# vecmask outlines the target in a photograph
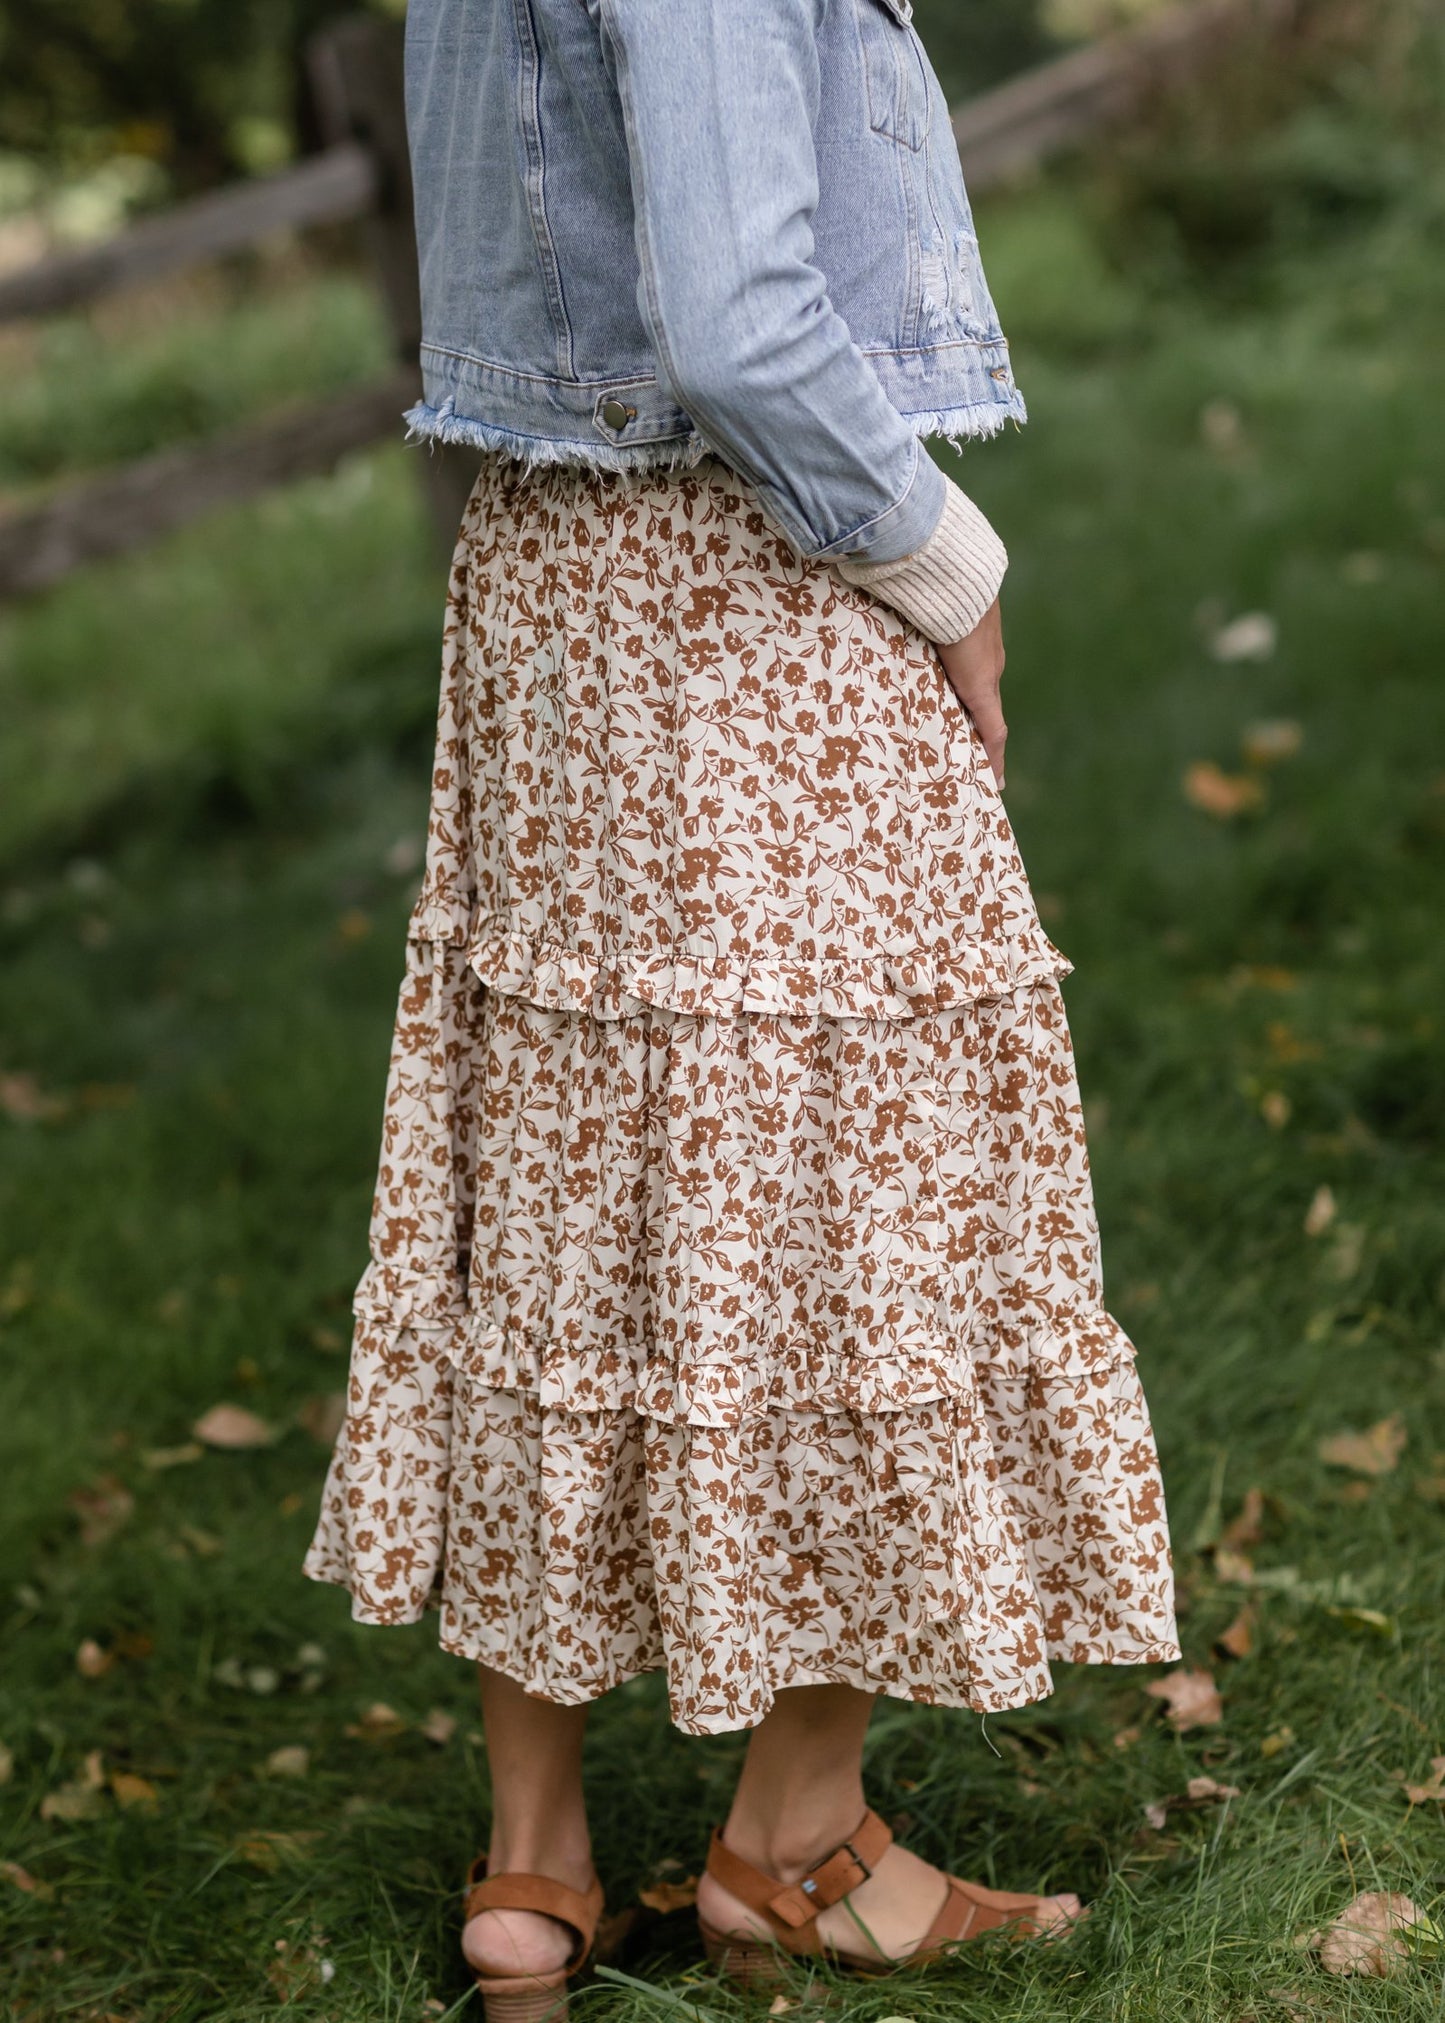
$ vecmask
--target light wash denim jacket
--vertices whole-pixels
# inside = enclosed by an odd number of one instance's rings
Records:
[[[919,438],[983,436],[1026,416],[984,274],[945,98],[911,20],[912,0],[409,0],[405,80],[422,284],[424,400],[407,417],[414,434],[508,452],[532,464],[563,462],[615,469],[677,468],[716,453],[752,483],[769,513],[803,556],[881,563],[914,553],[941,522],[949,484]]]

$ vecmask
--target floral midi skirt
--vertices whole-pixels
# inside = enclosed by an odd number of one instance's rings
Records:
[[[412,918],[393,1046],[368,1266],[358,1287],[349,1398],[305,1572],[348,1588],[357,1620],[406,1624],[437,1608],[441,1643],[556,1702],[580,1703],[641,1672],[665,1667],[673,1721],[697,1734],[755,1725],[781,1686],[832,1681],[915,1701],[1002,1710],[1050,1691],[1049,1659],[1123,1664],[1177,1658],[1168,1538],[1156,1454],[1131,1344],[1103,1307],[1086,1147],[1059,981],[1069,966],[1044,935],[982,748],[926,640],[888,607],[790,549],[743,480],[714,457],[678,473],[618,474],[492,459],[472,492],[453,559],[426,874]]]

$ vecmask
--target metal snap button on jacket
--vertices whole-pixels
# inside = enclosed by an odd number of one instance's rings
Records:
[[[636,409],[625,405],[620,401],[614,398],[604,402],[600,411],[602,421],[612,430],[620,432],[636,414]]]

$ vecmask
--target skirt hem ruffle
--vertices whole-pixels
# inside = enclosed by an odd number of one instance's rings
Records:
[[[779,1677],[762,1682],[755,1708],[744,1715],[722,1709],[681,1719],[675,1700],[670,1707],[671,1720],[681,1733],[699,1736],[744,1732],[758,1725],[770,1712],[778,1692],[802,1686],[838,1684],[903,1702],[984,1714],[1001,1714],[1041,1702],[1056,1689],[1047,1662],[1037,1675],[1018,1682],[1012,1690],[963,1687],[950,1678],[922,1685],[878,1675],[863,1662],[786,1666]],[[500,1673],[534,1697],[562,1706],[590,1705],[610,1691],[668,1670],[664,1654],[588,1674],[569,1674],[530,1665],[512,1649],[475,1634],[445,1630],[439,1629],[438,1647],[449,1654]],[[369,1627],[413,1627],[439,1612],[439,1597],[399,1612],[371,1609],[352,1586],[346,1568],[313,1549],[301,1568],[307,1579],[350,1592],[352,1622]],[[1176,1640],[1162,1640],[1112,1649],[1106,1657],[1074,1648],[1049,1649],[1049,1662],[1132,1667],[1179,1662],[1183,1654]]]
[[[686,1368],[669,1359],[650,1371],[615,1354],[604,1377],[567,1343],[530,1342],[459,1312],[445,1280],[373,1266],[359,1288],[350,1408],[305,1572],[349,1589],[356,1621],[411,1624],[439,1605],[444,1649],[494,1665],[547,1698],[588,1699],[639,1672],[665,1667],[677,1726],[699,1734],[755,1725],[779,1684],[824,1675],[903,1698],[990,1711],[1027,1704],[1052,1690],[1047,1661],[1146,1664],[1175,1654],[1153,1445],[1128,1337],[1101,1307],[938,1336],[927,1355],[833,1357],[829,1369],[770,1350]],[[397,1389],[392,1372],[418,1373]]]

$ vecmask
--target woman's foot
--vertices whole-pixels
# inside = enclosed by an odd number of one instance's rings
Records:
[[[508,1909],[494,1909],[481,1911],[463,1926],[461,1943],[465,1958],[473,1968],[492,1976],[547,1975],[561,1970],[577,1945],[577,1931],[561,1921],[540,1913]],[[533,1848],[529,1860],[515,1859],[494,1840],[488,1854],[487,1875],[498,1876],[519,1871],[543,1875],[585,1895],[596,1881],[589,1848]]]
[[[492,1829],[487,1854],[487,1876],[521,1873],[542,1875],[584,1895],[595,1881],[582,1787],[581,1762],[587,1707],[559,1705],[528,1694],[517,1682],[481,1665],[478,1674],[493,1801]],[[498,1908],[481,1911],[465,1923],[461,1940],[464,1957],[476,1969],[495,1976],[553,1974],[566,1964],[577,1942],[577,1932],[558,1919],[537,1912]]]
[[[753,1734],[723,1836],[724,1845],[745,1863],[784,1884],[798,1881],[857,1832],[866,1812],[861,1776],[864,1739],[875,1696],[840,1684],[784,1688]],[[951,1892],[949,1877],[914,1854],[889,1842],[860,1885],[816,1914],[816,1929],[823,1946],[857,1962],[902,1961],[919,1948]],[[777,1929],[707,1873],[699,1884],[699,1921],[725,1935],[777,1940]],[[1081,1914],[1077,1897],[1064,1895],[1026,1900],[1029,1925],[1066,1926]],[[979,1926],[999,1923],[998,1906],[980,1906]]]
[[[919,1948],[950,1891],[946,1874],[905,1848],[892,1843],[867,1878],[844,1899],[818,1912],[815,1925],[824,1948],[858,1962],[901,1962]],[[784,1884],[797,1881],[846,1837],[811,1844],[807,1850],[767,1848],[730,1822],[724,1836],[727,1845],[743,1858]],[[730,1936],[761,1936],[768,1942],[776,1941],[777,1931],[718,1883],[716,1878],[705,1873],[698,1886],[698,1915],[704,1923]],[[1052,1928],[1068,1925],[1082,1913],[1079,1899],[1070,1893],[1040,1899],[1029,1923]]]

